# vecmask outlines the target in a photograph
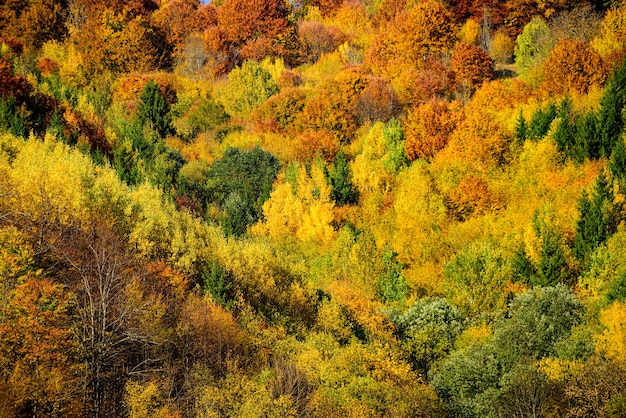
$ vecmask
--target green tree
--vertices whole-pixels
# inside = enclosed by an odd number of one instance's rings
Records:
[[[402,271],[405,266],[397,260],[397,253],[388,248],[387,248],[382,256],[383,266],[383,270],[377,284],[377,294],[380,299],[385,302],[396,302],[404,300],[409,289]]]
[[[526,74],[539,62],[543,61],[548,55],[550,48],[549,35],[550,31],[545,21],[540,17],[534,17],[524,28],[522,32],[517,39],[514,51],[515,57],[515,62],[519,69],[520,73]]]
[[[605,173],[598,174],[591,197],[585,191],[578,202],[579,217],[576,227],[577,236],[574,239],[574,252],[577,258],[582,261],[596,248],[607,240],[617,229],[617,221],[613,204],[613,193]]]
[[[243,151],[237,148],[228,148],[221,159],[214,162],[209,169],[205,186],[207,199],[211,202],[218,205],[221,211],[220,222],[226,232],[237,236],[243,234],[248,226],[260,219],[262,212],[263,203],[268,199],[275,179],[280,168],[280,163],[273,155],[256,147],[249,151]]]
[[[351,178],[351,174],[348,162],[342,151],[336,157],[330,171],[330,181],[332,188],[331,193],[331,197],[339,206],[353,204],[358,203],[358,192],[352,183]]]
[[[553,121],[557,115],[557,111],[556,107],[554,103],[550,102],[545,109],[541,108],[537,109],[532,116],[528,128],[529,132],[529,136],[535,139],[539,139],[544,137],[548,132]]]
[[[398,330],[398,334],[403,343],[404,350],[409,353],[415,369],[426,377],[433,363],[449,354],[452,349],[456,339],[466,327],[465,318],[457,308],[448,304],[446,300],[442,298],[429,297],[416,302],[408,311],[391,317]]]
[[[609,79],[607,87],[600,101],[600,108],[598,114],[597,128],[600,139],[600,154],[606,157],[610,156],[612,149],[619,141],[625,125],[624,108],[626,104],[626,58],[616,70],[611,78]]]
[[[515,128],[516,136],[519,142],[522,143],[528,138],[529,134],[529,128],[527,123],[523,115],[523,112],[520,110],[519,116],[516,122]]]
[[[244,118],[250,115],[252,111],[265,102],[266,100],[279,91],[277,83],[273,79],[271,74],[256,62],[250,60],[245,62],[242,66],[231,71],[228,77],[228,83],[219,93],[219,99],[229,115],[236,116]]]
[[[163,137],[172,132],[170,109],[170,104],[162,93],[158,85],[151,79],[144,87],[140,96],[140,101],[137,115],[142,125],[149,123],[151,127]]]

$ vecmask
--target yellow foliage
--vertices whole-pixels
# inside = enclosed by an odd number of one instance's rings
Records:
[[[468,348],[480,343],[493,334],[493,330],[488,324],[483,322],[477,325],[473,325],[465,329],[461,335],[457,339],[455,344],[458,350],[462,350],[460,349]]]
[[[393,206],[396,215],[395,230],[395,239],[392,244],[398,253],[400,261],[419,264],[428,260],[443,260],[446,256],[444,238],[441,234],[447,223],[445,206],[442,198],[435,189],[433,180],[425,162],[415,162],[407,169],[401,172],[398,177],[398,185]]]
[[[584,363],[579,361],[567,360],[548,357],[549,358],[544,358],[538,361],[537,366],[538,370],[546,374],[551,381],[562,382],[566,380],[566,379],[583,371],[584,367]]]
[[[265,222],[252,226],[252,232],[261,235],[268,235],[273,238],[295,237],[304,242],[317,242],[323,246],[330,245],[336,234],[332,225],[334,218],[334,204],[330,197],[330,188],[326,182],[323,170],[318,164],[312,165],[310,175],[302,165],[298,166],[297,182],[295,187],[285,179],[284,174],[279,176],[276,187],[263,207]]]
[[[125,391],[124,402],[129,411],[128,418],[167,418],[177,416],[171,414],[167,406],[163,406],[166,399],[158,385],[152,381],[142,385],[140,382],[130,381],[126,384]]]
[[[600,35],[595,38],[592,42],[593,48],[603,57],[604,57],[624,51],[626,43],[626,3],[622,2],[620,7],[609,10],[605,16],[602,22]]]
[[[459,41],[463,43],[468,43],[478,45],[481,29],[480,25],[473,19],[469,17],[462,26],[458,34]]]
[[[626,359],[626,302],[615,301],[612,305],[601,311],[600,316],[600,321],[606,328],[604,332],[596,336],[597,345],[596,351],[611,359],[623,363]]]
[[[383,137],[384,123],[378,122],[369,130],[362,140],[357,143],[353,144],[355,147],[362,144],[362,150],[356,157],[351,164],[352,176],[352,180],[361,193],[377,191],[381,191],[385,192],[389,190],[392,179],[384,166],[383,160],[387,150]]]

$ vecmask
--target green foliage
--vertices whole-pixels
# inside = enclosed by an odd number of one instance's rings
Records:
[[[398,329],[399,336],[403,343],[404,350],[409,354],[415,369],[426,377],[431,367],[434,362],[443,358],[452,350],[455,340],[459,336],[466,326],[465,318],[457,308],[452,306],[443,298],[426,298],[416,302],[407,312],[392,316],[392,320]]]
[[[397,253],[388,248],[387,248],[382,256],[384,268],[381,276],[378,281],[377,288],[377,296],[384,302],[396,302],[404,300],[405,297],[409,289],[402,271],[404,267],[403,264],[397,261]]]
[[[209,293],[215,301],[224,306],[231,307],[233,302],[230,292],[232,286],[233,276],[227,272],[224,267],[215,260],[210,260],[201,273],[202,284],[202,288],[205,293]]]
[[[504,308],[505,298],[503,289],[511,275],[511,262],[505,258],[501,251],[490,244],[475,244],[462,251],[445,264],[443,272],[447,293],[450,298],[471,317],[484,312],[492,312]]]
[[[8,98],[0,98],[0,131],[3,132],[9,133],[16,136],[25,137],[26,135],[26,119],[21,115],[19,110],[13,97]]]
[[[538,287],[520,295],[511,301],[507,318],[502,320],[497,324],[494,334],[495,339],[494,345],[504,364],[511,368],[520,357],[529,357],[535,359],[541,359],[555,354],[555,344],[569,336],[572,328],[582,322],[584,314],[584,307],[568,286],[560,284],[554,287]]]
[[[358,192],[351,180],[351,174],[349,165],[344,153],[339,151],[331,167],[329,175],[332,189],[331,192],[331,197],[339,206],[355,204],[358,202]]]
[[[391,174],[395,174],[403,168],[407,166],[409,162],[405,152],[405,144],[404,133],[402,128],[402,124],[398,119],[393,119],[386,123],[383,132],[383,138],[387,152],[382,162],[386,170]]]
[[[548,225],[536,216],[534,217],[533,223],[536,233],[540,238],[541,245],[539,262],[536,267],[537,274],[530,277],[530,284],[534,286],[552,286],[561,283],[569,283],[572,273],[569,268],[561,239],[561,235],[559,231]]]
[[[431,383],[456,417],[485,417],[508,416],[519,403],[522,409],[540,411],[549,391],[549,384],[546,376],[534,367],[535,361],[554,354],[557,343],[568,338],[573,327],[582,322],[585,308],[568,287],[560,285],[554,287],[536,288],[518,296],[510,303],[508,316],[496,321],[494,335],[472,346],[452,353],[435,372]]]
[[[606,297],[609,302],[618,301],[622,302],[626,300],[626,274],[620,273],[611,283],[609,289],[606,295]]]
[[[520,73],[527,74],[533,67],[546,58],[550,49],[549,37],[550,29],[544,20],[540,17],[535,17],[524,28],[522,32],[517,39],[514,51],[515,57],[515,62],[519,69]]]
[[[251,112],[279,91],[278,87],[271,74],[260,65],[253,61],[246,61],[242,66],[231,71],[228,77],[228,84],[219,91],[219,99],[227,113],[232,116],[245,117],[249,116]]]
[[[606,157],[610,156],[612,150],[618,142],[626,124],[625,120],[624,109],[626,102],[626,58],[616,70],[610,79],[603,95],[600,101],[600,106],[597,123],[600,146],[600,154]]]
[[[515,129],[516,138],[517,138],[520,143],[521,143],[528,138],[529,134],[529,128],[521,110],[520,111],[519,116],[516,122]]]
[[[617,229],[618,220],[615,208],[613,202],[613,192],[604,172],[598,174],[591,197],[584,191],[579,201],[578,209],[579,211],[579,218],[577,222],[576,229],[577,234],[574,240],[574,252],[577,258],[582,261],[594,250],[600,245],[604,243]]]
[[[170,109],[170,105],[154,80],[150,80],[145,86],[141,93],[137,116],[142,126],[149,122],[152,129],[159,133],[162,138],[172,132]]]
[[[557,117],[557,111],[556,107],[554,103],[550,102],[545,109],[541,108],[537,109],[532,116],[528,127],[529,135],[532,138],[536,139],[543,138],[548,132],[550,128],[552,121]]]
[[[272,186],[280,167],[279,161],[272,155],[256,147],[249,151],[243,151],[237,148],[228,148],[221,159],[214,162],[207,173],[207,180],[205,186],[207,200],[218,205],[223,210],[220,222],[226,233],[238,236],[243,234],[248,226],[257,221],[261,217],[263,204],[269,197]]]

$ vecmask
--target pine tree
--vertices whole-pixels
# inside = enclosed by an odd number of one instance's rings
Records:
[[[574,240],[574,254],[581,261],[598,246],[603,243],[616,231],[617,221],[613,208],[613,194],[605,174],[601,173],[596,180],[592,196],[584,192],[579,201],[578,208],[580,215],[576,228],[577,234]]]
[[[600,102],[600,109],[598,113],[598,133],[600,141],[600,152],[602,156],[606,157],[610,155],[613,148],[618,142],[625,125],[623,110],[626,103],[626,59],[609,80],[608,85]]]
[[[538,109],[533,115],[529,124],[529,136],[536,139],[543,138],[548,132],[552,122],[557,116],[557,111],[556,107],[554,103],[549,103],[546,109]]]
[[[153,129],[163,138],[172,131],[171,125],[170,106],[168,102],[162,93],[158,85],[151,79],[146,85],[141,93],[138,113],[138,117],[142,124],[150,123]]]
[[[358,193],[351,181],[351,175],[349,166],[346,157],[341,151],[336,158],[330,174],[330,180],[332,188],[331,194],[331,198],[339,205],[355,204],[358,200]]]
[[[516,136],[519,142],[519,143],[523,143],[527,138],[529,134],[528,127],[528,126],[521,110],[517,121],[515,126]]]

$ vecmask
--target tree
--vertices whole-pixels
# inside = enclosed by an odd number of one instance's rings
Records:
[[[617,230],[618,218],[617,220],[613,200],[613,193],[609,182],[603,171],[598,175],[591,197],[584,191],[578,203],[579,217],[576,226],[577,235],[574,239],[574,252],[580,261],[584,261],[590,253],[607,240]]]
[[[150,127],[156,131],[163,138],[167,135],[172,132],[170,109],[170,105],[161,91],[159,86],[151,79],[144,87],[140,96],[140,101],[137,115],[142,125],[149,123]]]
[[[556,94],[571,92],[586,93],[594,85],[602,84],[606,79],[606,75],[602,58],[587,43],[568,40],[563,40],[556,45],[549,53],[544,64],[544,81],[543,88],[549,92]]]
[[[539,17],[535,17],[524,28],[524,29],[517,39],[514,52],[515,56],[515,62],[519,69],[520,73],[527,75],[531,69],[546,58],[551,46],[549,42],[549,28],[543,19]]]
[[[322,55],[333,51],[346,40],[346,36],[336,27],[327,27],[322,23],[314,21],[304,21],[299,24],[298,29],[299,40],[303,45],[307,56],[311,62],[317,62]]]
[[[226,233],[238,236],[243,234],[248,226],[260,219],[264,202],[269,198],[273,183],[280,168],[280,163],[274,156],[256,147],[249,151],[243,151],[237,148],[228,148],[221,159],[214,162],[207,171],[205,188],[207,199],[218,206],[223,212],[221,223]]]
[[[410,355],[415,369],[423,376],[427,376],[434,362],[447,356],[452,350],[456,339],[466,327],[466,322],[464,317],[456,307],[452,306],[443,298],[427,297],[414,303],[409,310],[400,314],[392,315],[391,319],[396,325],[398,334],[403,343],[405,349]]]
[[[455,41],[455,31],[452,16],[441,3],[429,0],[419,3],[408,10],[397,15],[394,21],[388,23],[388,27],[378,37],[365,56],[365,63],[371,66],[375,74],[387,77],[392,76],[397,76],[401,70],[414,67],[418,69],[422,67],[423,62],[431,56],[436,58],[452,49]]]
[[[242,66],[231,71],[228,77],[228,83],[223,89],[219,91],[218,98],[229,115],[241,117],[246,117],[250,115],[253,110],[262,104],[273,95],[278,93],[278,87],[271,74],[254,61],[246,61]]]
[[[351,175],[347,159],[341,151],[336,157],[330,171],[330,181],[332,188],[331,197],[339,207],[348,204],[354,204],[358,202],[358,193],[351,181]]]
[[[597,125],[599,137],[601,155],[606,157],[610,156],[611,152],[617,143],[621,141],[620,137],[626,125],[626,118],[623,110],[626,103],[626,59],[624,59],[621,65],[617,67],[608,84],[600,101],[600,108],[598,114]]]
[[[444,100],[436,99],[432,99],[410,110],[407,117],[404,122],[403,126],[404,134],[406,139],[405,148],[406,155],[410,161],[420,158],[430,160],[447,145],[450,135],[456,127],[457,120],[456,118],[454,104]]]
[[[453,52],[450,65],[457,82],[461,85],[462,89],[470,92],[481,85],[483,81],[492,79],[494,74],[494,61],[483,49],[475,45],[467,43],[460,43]]]

